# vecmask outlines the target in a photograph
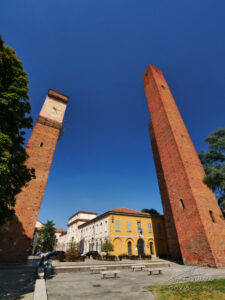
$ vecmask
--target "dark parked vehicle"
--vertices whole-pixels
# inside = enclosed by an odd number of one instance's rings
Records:
[[[57,259],[57,257],[61,254],[65,254],[65,252],[63,251],[53,251],[49,253],[48,254],[45,258],[46,259],[51,259],[49,258],[53,259]]]
[[[86,253],[81,256],[90,258],[90,256],[99,256],[99,255],[98,251],[90,251]]]

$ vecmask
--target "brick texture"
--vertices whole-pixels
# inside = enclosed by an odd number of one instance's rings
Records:
[[[158,150],[153,128],[152,123],[148,123],[149,129],[149,133],[150,133],[152,149],[154,158],[157,175],[160,192],[163,208],[164,212],[166,212],[165,215],[165,230],[166,228],[168,247],[169,253],[172,259],[179,260],[181,259],[181,255],[179,243],[173,217],[167,188],[161,163]]]
[[[149,65],[143,77],[144,87],[152,122],[151,136],[155,139],[153,149],[165,217],[165,221],[168,234],[168,242],[171,255],[181,252],[184,263],[194,265],[220,267],[225,267],[225,221],[216,199],[213,193],[203,182],[204,174],[204,170],[192,142],[166,81],[161,71],[157,68]],[[180,249],[177,249],[178,246],[177,239],[179,243]],[[210,214],[210,210],[213,215],[213,220]]]
[[[21,193],[17,196],[15,210],[16,213],[14,219],[0,228],[0,261],[7,262],[17,262],[24,261],[27,256],[27,251],[31,245],[32,240],[35,228],[36,221],[38,217],[39,211],[44,193],[51,166],[54,153],[59,136],[62,123],[56,121],[52,121],[39,116],[39,117],[34,127],[26,147],[29,157],[26,163],[28,167],[35,168],[36,179],[30,181],[28,185],[24,187]]]

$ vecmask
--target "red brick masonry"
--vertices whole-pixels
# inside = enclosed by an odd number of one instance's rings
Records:
[[[27,185],[17,197],[16,205],[15,207],[16,215],[13,221],[8,223],[0,229],[0,261],[6,262],[21,261],[25,261],[27,254],[27,250],[30,247],[34,232],[36,222],[44,193],[52,162],[53,157],[60,132],[61,123],[49,120],[48,118],[39,117],[34,127],[26,147],[29,158],[26,163],[28,167],[35,168],[36,178]],[[59,101],[60,98],[60,93],[50,90],[49,91],[49,97],[53,92]],[[62,95],[64,103],[66,96]]]
[[[186,264],[197,265],[205,265],[221,267],[225,267],[225,221],[216,199],[213,193],[203,182],[204,174],[204,170],[192,142],[166,81],[161,71],[156,67],[149,65],[143,77],[143,82],[152,122],[151,137],[155,136],[155,141],[156,145],[153,149],[163,206],[168,237],[168,242],[171,255],[175,258],[179,253],[177,238],[178,240],[183,260]]]

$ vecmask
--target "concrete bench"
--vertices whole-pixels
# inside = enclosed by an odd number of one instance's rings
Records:
[[[117,278],[117,274],[118,274],[121,272],[117,270],[111,270],[109,271],[101,271],[102,276],[103,275],[102,279],[103,279],[107,278],[107,274],[108,275],[114,275],[114,278]],[[108,279],[110,277],[111,277],[113,276],[108,276]]]
[[[91,274],[96,274],[102,272],[100,271],[104,271],[108,269],[105,267],[92,267],[94,268],[90,268]]]
[[[145,265],[133,265],[132,267],[131,265],[132,271],[137,270],[138,270],[142,271],[145,267]]]
[[[162,269],[156,268],[146,268],[145,271],[146,269],[149,273],[149,275],[155,274],[156,275],[160,275],[162,273]]]

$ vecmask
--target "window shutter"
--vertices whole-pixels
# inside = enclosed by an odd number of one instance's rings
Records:
[[[120,231],[120,221],[118,220],[116,220],[116,231]]]
[[[127,221],[127,231],[130,232],[131,232],[131,222],[129,221]]]
[[[151,233],[152,232],[152,228],[151,223],[148,223],[148,232]]]

